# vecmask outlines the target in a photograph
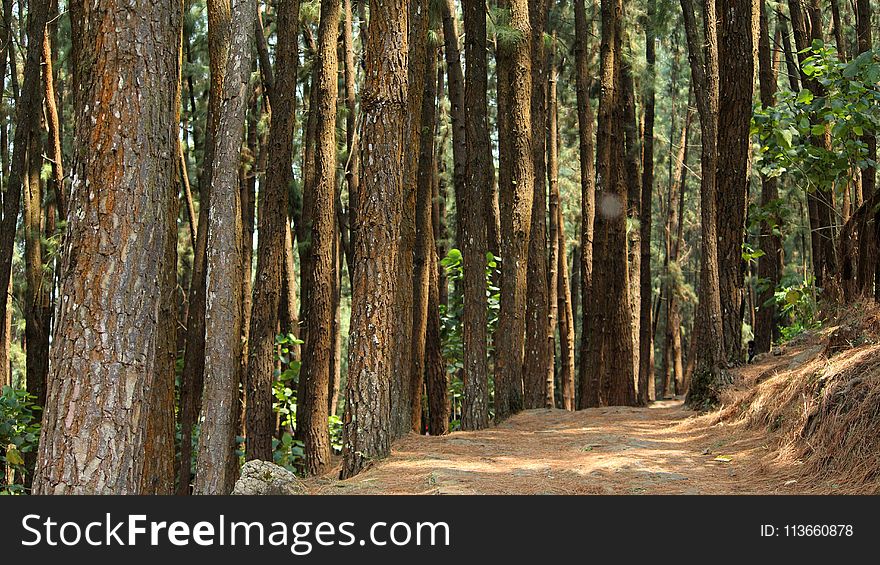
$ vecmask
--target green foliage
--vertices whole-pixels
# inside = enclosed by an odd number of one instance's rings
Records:
[[[822,88],[820,94],[805,88],[797,93],[785,91],[778,94],[776,105],[769,108],[757,107],[754,113],[752,132],[757,136],[760,146],[757,170],[763,174],[773,177],[788,173],[807,181],[808,189],[832,187],[853,168],[874,164],[868,153],[867,145],[861,139],[865,133],[876,133],[880,128],[880,90],[877,85],[880,78],[880,50],[864,52],[849,62],[841,62],[834,48],[815,40],[811,47],[804,51],[807,55],[801,66],[803,73]],[[831,149],[813,143],[814,138],[830,136]]]
[[[780,314],[788,322],[781,326],[780,330],[783,341],[788,341],[806,331],[820,327],[821,321],[818,317],[818,308],[816,297],[818,291],[811,276],[804,281],[789,285],[781,285],[776,291],[774,295]]]
[[[281,435],[281,439],[273,438],[273,462],[294,472],[301,469],[304,456],[304,445],[302,441],[293,438],[292,432],[296,426],[297,402],[297,392],[301,363],[291,359],[291,351],[295,345],[304,343],[291,334],[276,336],[276,360],[281,368],[276,370],[275,379],[273,383],[273,410],[279,416],[281,427],[284,431]],[[342,420],[336,415],[329,415],[328,422],[331,448],[337,453],[342,452]]]
[[[462,396],[462,385],[460,374],[463,364],[463,346],[462,321],[464,298],[462,292],[464,271],[461,251],[453,247],[440,262],[446,273],[448,282],[452,287],[447,304],[440,305],[442,351],[450,377],[450,387],[451,403],[453,407],[460,405]],[[487,334],[492,335],[497,327],[500,304],[500,289],[492,284],[492,276],[500,267],[501,258],[487,251],[486,258],[486,305],[488,309],[488,317]],[[491,360],[493,347],[490,343],[487,349],[487,354]],[[457,429],[458,420],[453,420],[451,429]],[[494,394],[490,384],[490,397]]]
[[[0,487],[0,494],[24,494],[23,479],[34,471],[25,466],[25,455],[36,451],[40,433],[40,407],[34,404],[35,397],[24,390],[4,386],[0,395],[0,460],[4,472]]]

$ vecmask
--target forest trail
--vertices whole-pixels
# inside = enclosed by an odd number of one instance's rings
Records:
[[[499,426],[477,432],[456,432],[443,437],[409,436],[395,443],[391,457],[351,480],[341,481],[326,477],[310,481],[313,492],[324,494],[764,494],[800,492],[795,470],[763,463],[771,447],[767,435],[717,422],[710,414],[702,416],[684,407],[681,399],[656,402],[647,408],[606,407],[574,412],[545,409],[524,411]]]

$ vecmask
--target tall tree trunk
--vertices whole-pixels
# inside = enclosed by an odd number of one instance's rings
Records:
[[[26,54],[24,70],[24,83],[16,103],[15,134],[14,133],[12,161],[3,202],[3,216],[0,225],[0,288],[6,288],[11,276],[12,260],[18,213],[22,198],[22,192],[28,190],[27,155],[32,135],[39,136],[39,121],[42,92],[40,86],[42,51],[41,47],[48,14],[48,0],[28,0],[27,32],[29,49]],[[0,293],[0,311],[6,312],[10,295],[6,293]],[[13,77],[17,75],[11,43],[9,51]],[[5,25],[10,25],[8,17]]]
[[[496,340],[497,355],[495,371],[495,419],[500,421],[523,408],[523,354],[525,342],[526,275],[534,181],[534,158],[532,144],[531,117],[532,84],[531,71],[531,30],[528,3],[524,0],[501,0],[499,6],[509,11],[509,25],[516,33],[500,42],[497,49],[498,103],[503,110],[498,115],[500,164],[499,171],[499,183],[502,235],[501,249],[502,263],[500,312]]]
[[[413,398],[410,378],[413,328],[413,298],[412,294],[413,256],[416,243],[416,190],[418,171],[418,153],[419,141],[422,134],[421,111],[425,81],[426,55],[428,20],[427,0],[414,0],[408,3],[408,96],[405,120],[405,144],[407,148],[403,153],[403,202],[397,265],[398,280],[394,293],[394,330],[392,334],[391,411],[393,437],[401,437],[412,429]]]
[[[531,104],[532,154],[534,174],[532,187],[533,191],[529,237],[526,304],[526,325],[523,376],[523,408],[537,408],[546,406],[546,376],[552,369],[553,361],[547,338],[550,299],[548,285],[547,187],[546,162],[547,74],[544,35],[549,4],[547,0],[529,1],[529,18],[531,25],[531,83],[532,91]]]
[[[742,339],[744,284],[744,265],[742,254],[750,176],[750,132],[755,71],[754,56],[755,31],[758,20],[754,0],[718,0],[719,27],[718,32],[719,90],[716,190],[717,215],[725,220],[718,223],[718,252],[724,348],[724,359],[728,364],[737,365],[743,361]]]
[[[211,178],[211,206],[207,223],[208,235],[206,265],[207,295],[205,323],[205,368],[201,431],[194,489],[195,494],[228,494],[234,485],[229,462],[234,455],[237,413],[239,408],[237,371],[241,348],[242,322],[241,318],[242,236],[240,194],[238,188],[239,155],[245,120],[247,95],[252,55],[253,25],[237,25],[231,22],[255,22],[257,4],[252,0],[230,0],[229,44],[222,99],[217,108],[215,163]]]
[[[652,302],[653,292],[651,261],[652,219],[652,209],[654,182],[654,141],[656,62],[655,44],[656,40],[656,0],[649,0],[645,22],[645,50],[647,71],[645,81],[642,105],[644,110],[644,130],[642,151],[643,157],[642,161],[640,234],[641,244],[640,275],[639,376],[639,395],[641,403],[647,403],[655,398],[654,344],[654,326]]]
[[[680,213],[683,207],[687,166],[689,132],[693,114],[689,98],[684,122],[676,156],[673,174],[670,179],[670,187],[667,200],[667,216],[664,235],[666,251],[664,263],[663,288],[662,294],[666,301],[666,317],[664,333],[663,360],[664,367],[661,373],[661,385],[660,396],[665,398],[684,393],[681,387],[683,380],[681,330],[681,316],[679,304],[681,269],[679,263],[679,255],[681,244],[681,224],[683,220]]]
[[[46,398],[46,381],[48,370],[50,311],[49,310],[49,295],[51,291],[51,281],[44,276],[43,223],[44,198],[41,177],[42,159],[40,121],[40,112],[33,112],[27,159],[28,171],[22,188],[23,192],[22,212],[25,249],[24,258],[26,283],[24,304],[27,379],[27,391],[34,396],[39,406],[44,406]],[[39,105],[39,96],[36,102]]]
[[[631,314],[631,337],[633,354],[632,359],[633,365],[632,376],[638,402],[642,404],[642,396],[647,387],[639,382],[640,373],[639,352],[641,293],[640,279],[641,267],[641,229],[635,229],[641,222],[641,202],[642,194],[640,168],[639,127],[636,109],[634,79],[629,61],[623,61],[620,70],[621,78],[620,87],[623,121],[622,127],[624,134],[624,181],[626,188],[626,198],[627,222],[634,229],[627,229],[628,280]]]
[[[551,322],[549,328],[549,338],[553,338],[554,326],[558,326],[559,334],[560,363],[559,374],[560,406],[566,410],[573,410],[575,406],[574,353],[574,331],[570,284],[568,272],[565,227],[559,193],[559,161],[558,86],[559,73],[556,35],[554,34],[552,61],[549,78],[548,102],[548,156],[547,163],[550,194],[550,221],[552,246],[556,251],[551,263],[551,269],[555,272],[555,276],[551,276],[551,294],[557,301],[551,308],[551,313],[557,313],[556,323]],[[549,388],[553,387],[553,374],[549,373]]]
[[[298,436],[305,442],[306,473],[319,475],[329,463],[330,455],[328,418],[328,395],[330,380],[331,328],[334,311],[334,280],[333,247],[337,236],[335,223],[336,213],[336,109],[338,94],[338,73],[337,40],[341,6],[337,0],[321,0],[321,17],[318,34],[318,68],[312,88],[316,90],[316,110],[314,205],[314,215],[311,229],[309,293],[308,338],[304,348],[301,378],[305,383],[302,389],[305,394],[298,399],[297,426]]]
[[[880,285],[875,280],[878,272],[878,241],[880,241],[880,212],[873,217],[875,233],[871,236],[867,235],[867,221],[862,231],[865,235],[859,249],[859,271],[857,277],[860,293],[871,296],[871,290],[873,285],[875,298],[880,297]],[[857,47],[860,54],[872,50],[871,11],[870,0],[856,0],[856,21]],[[868,163],[861,171],[861,185],[863,201],[867,201],[873,196],[876,189],[876,166]],[[869,159],[876,161],[877,149],[876,136],[866,132],[861,141],[866,145]]]
[[[426,334],[429,322],[429,316],[440,314],[430,312],[428,306],[432,279],[431,266],[435,261],[429,255],[436,255],[433,222],[433,203],[434,125],[436,121],[436,78],[437,71],[438,45],[431,45],[428,50],[426,77],[425,94],[422,103],[421,123],[425,125],[420,139],[416,212],[416,242],[414,258],[413,289],[413,329],[410,380],[410,393],[412,398],[411,429],[421,433],[422,409],[422,391],[425,381],[426,367],[425,358],[428,345]]]
[[[272,113],[269,134],[269,153],[265,184],[259,205],[259,236],[257,252],[257,268],[253,292],[253,301],[249,340],[246,413],[247,459],[272,460],[272,436],[274,424],[272,384],[274,369],[275,336],[279,323],[287,246],[290,229],[288,221],[289,187],[292,174],[292,151],[295,120],[296,92],[296,77],[299,57],[297,40],[300,0],[281,0],[277,7],[278,42],[276,48],[276,87],[269,91]],[[295,308],[290,306],[288,297],[287,312],[295,312]],[[295,284],[295,278],[291,277],[287,285]]]
[[[558,170],[558,132],[557,83],[558,75],[556,51],[558,47],[556,32],[554,31],[551,51],[547,55],[547,126],[546,169],[549,188],[548,211],[548,243],[549,247],[548,260],[548,292],[549,306],[546,333],[547,348],[550,360],[545,376],[544,393],[545,391],[544,407],[553,409],[556,405],[555,396],[555,334],[559,319],[559,277],[560,253],[564,253],[564,246],[560,249],[560,231],[564,232],[564,226],[561,222]]]
[[[461,243],[464,263],[464,310],[462,318],[464,337],[463,389],[461,426],[463,430],[475,430],[487,427],[489,423],[489,399],[487,351],[488,315],[486,300],[486,252],[499,250],[490,242],[488,220],[493,216],[485,211],[490,208],[493,189],[493,164],[489,134],[487,96],[488,80],[487,76],[486,3],[481,0],[464,0],[463,5],[467,73],[464,88],[464,113],[467,117],[465,133],[466,151],[466,186],[461,195],[462,206],[459,213],[462,217],[465,237]]]
[[[77,1],[70,3],[75,115],[72,202],[65,248],[50,376],[34,488],[38,494],[129,494],[141,492],[145,468],[147,429],[151,410],[172,410],[171,406],[150,406],[152,389],[161,381],[162,364],[156,355],[167,344],[160,321],[169,272],[176,268],[168,263],[168,239],[176,219],[168,213],[175,204],[175,145],[178,133],[176,106],[179,80],[180,4],[161,2],[139,3],[124,23],[110,23],[116,7],[113,2],[84,3]],[[29,45],[37,46],[42,37],[45,12],[33,5]],[[96,47],[101,40],[117,46],[112,52]],[[155,135],[143,137],[145,129]],[[27,80],[30,89],[39,86]]]
[[[762,286],[757,302],[757,321],[755,329],[755,347],[757,353],[770,351],[775,331],[777,311],[774,296],[775,290],[780,281],[782,266],[782,242],[778,230],[774,234],[774,228],[780,226],[780,219],[774,214],[772,223],[767,220],[761,222],[761,248],[765,254],[758,259],[758,277]],[[776,79],[772,66],[772,59],[766,1],[760,0],[760,32],[758,45],[760,103],[765,109],[775,104]],[[776,178],[761,175],[761,204],[765,211],[775,210],[778,194]]]
[[[403,196],[405,131],[407,104],[408,43],[407,38],[408,4],[402,0],[373,0],[365,54],[365,82],[362,95],[362,127],[361,162],[363,166],[363,180],[355,199],[352,278],[353,282],[349,347],[349,372],[346,390],[346,410],[343,429],[343,457],[342,478],[348,478],[360,472],[371,461],[389,455],[392,434],[390,403],[392,359],[391,340],[394,321],[394,291],[398,275],[397,264]]]
[[[425,348],[425,366],[424,379],[426,384],[430,383],[428,432],[432,434],[444,433],[448,427],[450,407],[448,393],[448,376],[442,351],[442,344],[439,308],[445,298],[447,280],[445,276],[445,268],[439,264],[439,256],[445,256],[445,245],[442,240],[445,239],[445,206],[441,193],[437,163],[442,160],[442,143],[438,143],[431,165],[431,184],[432,196],[431,223],[432,232],[430,236],[435,245],[427,249],[428,291]],[[443,86],[443,69],[438,65],[437,74],[437,98],[439,101]],[[438,116],[435,124],[442,120],[441,112],[437,112]]]
[[[587,365],[590,382],[600,382],[601,400],[608,405],[634,405],[637,401],[633,375],[633,329],[627,259],[626,215],[627,193],[625,174],[624,135],[625,111],[622,84],[622,41],[621,20],[623,10],[621,0],[602,0],[601,5],[602,27],[600,80],[601,92],[598,119],[596,167],[597,171],[594,255],[594,275],[590,309],[585,330],[590,333],[590,346],[587,357],[581,361]]]
[[[209,61],[210,65],[210,85],[206,124],[205,149],[203,159],[203,171],[199,183],[200,203],[198,225],[204,227],[198,231],[193,256],[193,267],[188,299],[186,346],[182,373],[179,417],[181,433],[179,473],[177,494],[182,495],[188,494],[192,477],[191,468],[193,428],[201,412],[205,370],[205,341],[208,225],[211,205],[211,187],[215,161],[219,116],[218,109],[222,99],[229,45],[229,33],[230,3],[225,0],[213,0],[207,4]]]
[[[699,298],[694,331],[691,339],[693,355],[688,357],[694,361],[693,376],[689,379],[687,405],[698,407],[713,404],[717,399],[718,390],[724,379],[722,368],[724,347],[719,276],[716,192],[718,106],[719,81],[717,21],[714,0],[703,0],[703,39],[699,39],[692,0],[681,0],[693,83],[701,127],[701,179],[700,190],[702,235],[701,240],[701,265],[699,285]]]
[[[591,77],[586,42],[589,32],[584,0],[575,0],[575,44],[576,90],[579,138],[579,155],[581,171],[581,203],[582,217],[581,221],[579,270],[580,287],[573,290],[580,293],[582,306],[580,354],[578,409],[598,406],[600,402],[599,392],[598,371],[591,371],[587,361],[591,340],[589,329],[589,319],[592,302],[592,278],[595,207],[595,171],[593,131],[593,112],[590,100]],[[573,314],[577,316],[577,311],[573,309]]]

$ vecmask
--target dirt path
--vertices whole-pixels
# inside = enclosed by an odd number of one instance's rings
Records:
[[[599,408],[576,412],[556,410],[529,410],[496,427],[478,432],[458,432],[440,437],[409,436],[396,442],[391,456],[350,481],[332,480],[333,474],[309,481],[312,492],[323,494],[744,494],[799,493],[795,469],[765,464],[769,450],[766,438],[757,433],[738,430],[722,424],[711,425],[711,417],[698,417],[678,401],[657,402],[649,408]]]

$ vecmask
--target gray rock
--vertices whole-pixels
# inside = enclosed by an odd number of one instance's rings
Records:
[[[306,494],[306,489],[303,483],[295,474],[284,468],[269,462],[257,460],[253,460],[246,463],[241,470],[241,476],[235,484],[232,495],[297,495]]]

